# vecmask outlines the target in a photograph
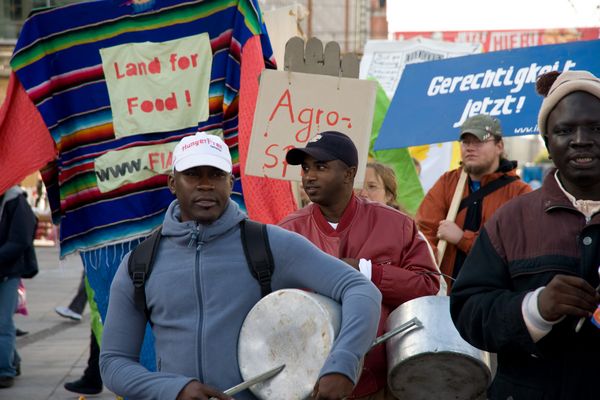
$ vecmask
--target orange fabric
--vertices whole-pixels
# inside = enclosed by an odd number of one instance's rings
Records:
[[[29,175],[40,169],[56,156],[55,144],[39,112],[28,96],[14,73],[11,73],[6,98],[0,109],[0,171],[0,193],[4,193],[9,188],[20,182]]]
[[[275,224],[297,208],[289,182],[267,178],[251,176],[245,174],[246,161],[249,157],[248,153],[251,133],[258,92],[258,78],[264,67],[262,49],[259,36],[255,36],[246,42],[243,48],[239,112],[239,135],[238,140],[240,163],[240,170],[245,204],[250,218],[265,223]]]
[[[437,254],[436,246],[438,242],[437,231],[440,221],[446,218],[459,178],[461,168],[444,173],[426,195],[419,208],[415,218],[420,230],[426,237],[434,249],[435,254]],[[520,195],[531,191],[530,186],[521,180],[516,180],[484,197],[482,208],[482,215],[481,226],[505,203],[511,199]],[[456,246],[448,243],[440,268],[442,273],[452,276],[456,254],[458,246],[465,254],[469,252],[478,235],[479,231],[475,232],[466,230],[462,238]],[[516,176],[514,169],[507,172],[498,172],[484,176],[481,182],[482,187],[503,175]],[[458,213],[455,222],[461,229],[464,224],[467,209],[465,208]],[[462,198],[468,197],[469,192],[468,183],[464,190]],[[452,282],[448,282],[449,289]]]

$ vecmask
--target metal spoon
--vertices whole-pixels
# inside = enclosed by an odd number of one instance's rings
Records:
[[[578,322],[575,328],[575,332],[578,333],[581,329],[587,317],[581,317]],[[600,293],[600,284],[595,288],[596,292]],[[598,268],[598,273],[600,277],[600,265]]]
[[[223,393],[229,396],[231,396],[240,392],[256,384],[264,381],[278,374],[285,368],[285,364],[279,366],[267,371],[241,383],[226,390]],[[218,400],[214,397],[212,397],[208,400]]]

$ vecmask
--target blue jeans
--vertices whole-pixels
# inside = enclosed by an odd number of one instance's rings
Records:
[[[0,281],[0,376],[7,376],[14,377],[16,374],[15,366],[19,359],[16,349],[16,342],[15,327],[13,317],[18,302],[17,287],[18,289],[19,278],[11,278],[4,281]]]
[[[108,307],[110,287],[115,274],[124,256],[140,243],[143,239],[135,239],[133,241],[105,246],[97,249],[85,251],[81,251],[80,254],[90,286],[94,291],[94,300],[95,300],[102,319],[105,320]],[[147,325],[143,344],[140,353],[140,363],[151,371],[156,371],[156,358],[154,348],[154,341],[150,325]]]

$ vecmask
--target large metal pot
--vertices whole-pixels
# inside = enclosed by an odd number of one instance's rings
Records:
[[[404,303],[391,313],[387,321],[388,331],[416,317],[421,321],[423,327],[392,338],[387,342],[388,374],[388,384],[392,393],[399,399],[418,400],[471,400],[480,398],[485,392],[491,379],[489,354],[472,346],[461,338],[450,317],[449,304],[449,296],[425,296]]]
[[[329,298],[318,294],[295,289],[284,289],[272,293],[262,299],[251,309],[242,326],[238,344],[238,360],[241,373],[245,380],[277,366],[285,364],[285,369],[275,377],[265,382],[254,385],[250,389],[257,398],[268,400],[298,400],[307,398],[312,391],[322,367],[331,350],[340,328],[341,320],[341,305]]]

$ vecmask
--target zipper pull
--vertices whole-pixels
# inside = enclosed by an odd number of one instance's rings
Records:
[[[188,247],[193,247],[197,241],[199,236],[198,227],[196,226],[192,232],[190,240],[188,244]]]

